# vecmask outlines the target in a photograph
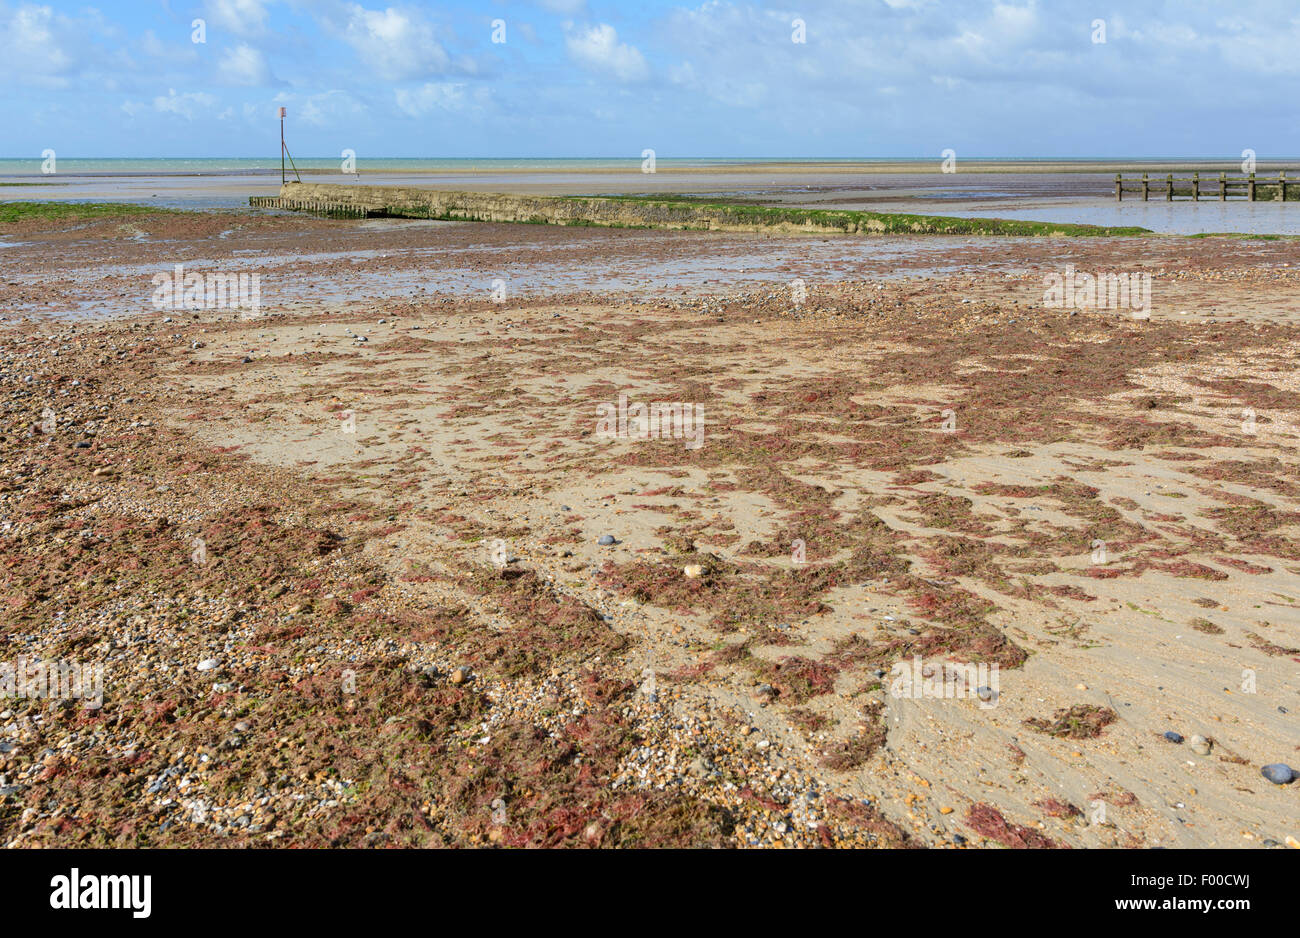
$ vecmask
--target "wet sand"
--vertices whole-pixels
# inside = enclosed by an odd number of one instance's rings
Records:
[[[1206,299],[1198,279],[1251,265],[1257,284],[1244,286],[1257,315],[1288,316],[1296,310],[1290,290],[1276,288],[1296,275],[1296,249],[1290,242],[1144,239],[1052,239],[951,237],[790,237],[395,220],[327,221],[297,215],[194,214],[190,215],[74,224],[34,234],[17,225],[0,237],[0,304],[12,313],[62,316],[118,316],[135,314],[148,307],[154,290],[152,278],[181,264],[193,272],[258,272],[263,303],[286,308],[447,295],[470,300],[490,298],[499,280],[508,298],[535,297],[582,291],[644,299],[707,295],[723,290],[771,284],[783,290],[796,278],[809,284],[876,279],[888,282],[976,274],[983,283],[993,276],[1024,303],[1041,302],[1043,277],[1069,263],[1099,272],[1144,271],[1154,276],[1153,315],[1224,316],[1232,311]],[[58,277],[50,277],[51,258],[57,258]]]
[[[556,845],[1274,847],[1296,836],[1296,790],[1263,780],[1262,764],[1299,761],[1300,479],[1297,475],[1300,251],[1293,243],[1232,240],[816,239],[208,215],[16,228],[0,256],[5,429],[2,498],[9,648],[106,662],[106,708],[93,721],[17,700],[1,729],[5,844]],[[264,276],[261,311],[150,309],[148,275],[176,263],[212,271],[248,263]],[[1064,269],[1150,272],[1152,313],[1045,308],[1043,276]],[[620,397],[702,406],[704,441],[600,437],[598,406]],[[894,668],[920,658],[936,679],[967,663],[998,664],[996,694],[896,694]],[[208,544],[212,565],[191,562],[194,537]],[[95,831],[60,821],[97,812]],[[504,303],[491,299],[495,278],[511,283]],[[39,428],[47,406],[60,418],[54,433]]]

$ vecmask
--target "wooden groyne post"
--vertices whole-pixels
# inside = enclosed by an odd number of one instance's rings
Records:
[[[1290,186],[1285,171],[1280,171],[1276,183],[1261,182],[1253,173],[1245,176],[1230,178],[1227,173],[1221,172],[1218,178],[1218,201],[1225,202],[1235,195],[1246,201],[1257,201],[1275,187],[1274,200],[1284,202],[1288,201]],[[1206,188],[1202,186],[1199,171],[1181,179],[1168,173],[1162,185],[1157,179],[1156,185],[1163,187],[1165,201],[1170,202],[1185,199],[1198,203],[1204,197],[1212,198]],[[1152,181],[1148,173],[1143,173],[1140,180],[1125,181],[1123,174],[1115,174],[1115,196],[1117,202],[1122,202],[1126,192],[1135,193],[1140,191],[1143,202],[1150,201],[1152,193]]]

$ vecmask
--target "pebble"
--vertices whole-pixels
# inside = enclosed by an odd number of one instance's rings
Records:
[[[599,538],[598,543],[601,546],[609,546],[617,543],[616,539],[611,535],[604,535]]]
[[[207,671],[215,669],[220,665],[217,659],[210,658],[202,660],[198,663],[197,668],[200,671]]]
[[[699,564],[692,564],[684,567],[683,572],[685,577],[692,579],[696,579],[701,577],[704,571],[703,566]]]
[[[1295,780],[1296,774],[1294,770],[1286,764],[1277,763],[1264,766],[1261,771],[1262,776],[1271,782],[1276,785],[1286,785]]]
[[[1188,742],[1191,749],[1198,754],[1204,756],[1209,756],[1212,745],[1205,737],[1198,735],[1193,735]]]
[[[981,701],[988,702],[995,700],[998,696],[998,693],[991,688],[986,686],[977,689],[977,695]]]
[[[1176,732],[1172,731],[1166,731],[1163,735],[1166,740],[1175,744],[1182,744],[1184,741],[1184,737]]]
[[[467,678],[467,674],[464,668],[457,668],[450,674],[450,680],[453,685],[459,685],[464,683]]]

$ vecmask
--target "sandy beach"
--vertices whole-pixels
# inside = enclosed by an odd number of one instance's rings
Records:
[[[5,846],[459,846],[1280,847],[1298,838],[1297,786],[1269,783],[1263,765],[1300,762],[1294,719],[1300,710],[1300,395],[1300,250],[1294,242],[1247,239],[804,238],[207,212],[7,224],[0,249],[0,529],[6,658],[72,659],[103,666],[103,707],[8,699],[0,716],[0,842]],[[156,308],[153,277],[180,265],[190,272],[258,273],[259,309]],[[1045,282],[1077,272],[1150,275],[1146,309],[1071,308],[1046,301]],[[634,406],[675,406],[673,432],[647,436]]]

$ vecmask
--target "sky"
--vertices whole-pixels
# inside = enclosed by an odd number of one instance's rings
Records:
[[[1237,159],[1246,148],[1266,160],[1300,155],[1300,4],[1293,0],[805,0],[771,3],[760,0],[534,0],[425,3],[376,0],[129,0],[37,3],[0,1],[0,157],[118,157],[279,157],[277,107],[287,107],[290,150],[301,157],[336,157],[348,148],[365,157],[638,158],[647,147],[659,157],[937,158],[949,148],[962,157],[1185,157]]]

